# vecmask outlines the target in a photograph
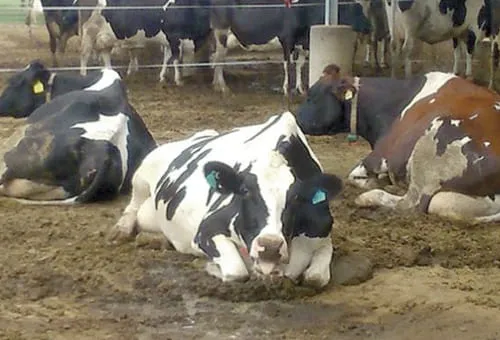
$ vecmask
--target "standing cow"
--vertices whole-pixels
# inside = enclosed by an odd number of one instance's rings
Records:
[[[163,47],[164,58],[160,75],[160,82],[165,79],[167,64],[174,63],[175,82],[178,86],[183,84],[179,65],[182,57],[181,52],[181,40],[192,40],[194,44],[194,53],[200,52],[211,33],[208,7],[211,0],[99,0],[103,4],[102,15],[109,24],[116,38],[122,41],[132,39],[142,32],[146,38],[161,36],[161,40],[166,40]],[[117,9],[112,7],[129,7],[125,9]],[[168,51],[172,52],[169,59]]]
[[[133,177],[133,193],[129,204],[113,230],[112,237],[120,235],[134,235],[139,231],[162,232],[179,252],[207,256],[212,262],[207,269],[224,281],[248,279],[249,273],[239,249],[243,247],[253,261],[253,270],[264,275],[284,275],[296,281],[302,274],[306,283],[325,286],[331,277],[329,267],[332,255],[332,246],[330,236],[333,219],[327,203],[341,191],[341,181],[335,176],[322,173],[321,165],[308,145],[293,116],[289,111],[269,118],[265,123],[251,126],[241,127],[222,133],[206,130],[195,134],[189,138],[160,146],[147,156]]]
[[[478,42],[482,41],[484,37],[490,37],[492,41],[491,69],[489,87],[492,88],[495,68],[494,62],[498,59],[495,44],[499,31],[500,15],[500,0],[386,0],[386,8],[392,40],[391,47],[394,61],[401,60],[404,64],[406,77],[411,76],[411,56],[416,38],[429,44],[435,44],[453,38],[454,56],[453,73],[458,74],[458,66],[461,52],[465,47],[466,53],[466,64],[465,77],[472,78],[472,63],[473,53]],[[394,22],[401,30],[404,37],[402,47],[395,27],[392,26]],[[399,63],[393,62],[393,76]],[[400,50],[401,58],[397,55]],[[396,8],[391,7],[396,3]]]
[[[74,91],[59,96],[35,110],[27,119],[26,123],[4,142],[0,158],[0,195],[18,199],[25,203],[42,204],[73,204],[114,198],[117,194],[129,192],[132,175],[142,160],[156,145],[155,141],[142,120],[128,101],[125,87],[118,74],[112,70],[104,70],[100,80],[84,90]]]
[[[312,25],[324,23],[324,7],[313,0],[300,0],[290,7],[283,6],[283,0],[260,1],[246,0],[212,0],[211,22],[214,32],[216,47],[214,63],[222,63],[227,53],[227,41],[230,30],[243,46],[267,44],[277,37],[281,43],[283,55],[284,76],[283,91],[286,96],[289,92],[289,84],[290,62],[291,55],[296,49],[299,54],[296,66],[296,90],[300,93],[304,93],[301,73],[309,47],[309,32]],[[359,3],[339,5],[339,24],[350,24],[356,32],[366,34],[370,33],[370,24],[365,16]],[[222,92],[228,91],[224,78],[222,65],[215,65],[213,83],[215,89]],[[258,21],[253,20],[258,17]]]
[[[52,54],[52,63],[54,67],[58,65],[58,61],[57,54],[64,54],[68,40],[72,37],[79,34],[78,22],[84,23],[91,14],[91,10],[84,10],[80,11],[80,20],[79,17],[78,10],[72,7],[77,6],[77,0],[41,0],[45,22],[49,36],[50,49]],[[80,0],[80,6],[95,6],[98,0]],[[61,9],[61,7],[68,7],[68,9]]]

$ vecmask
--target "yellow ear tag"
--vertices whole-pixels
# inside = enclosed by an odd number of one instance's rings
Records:
[[[33,86],[33,90],[34,94],[39,94],[44,92],[44,88],[43,84],[39,81],[36,81]]]
[[[345,93],[345,100],[349,100],[353,98],[353,92],[351,90],[347,90]]]

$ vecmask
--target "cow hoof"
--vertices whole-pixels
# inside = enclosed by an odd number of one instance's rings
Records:
[[[225,85],[221,85],[217,83],[213,83],[213,88],[215,92],[218,92],[224,94],[222,95],[226,95],[230,93],[230,91],[228,87],[224,84]]]
[[[370,62],[365,61],[363,64],[363,67],[366,68],[370,68],[371,66]]]
[[[246,272],[227,274],[223,275],[220,269],[219,265],[213,262],[208,262],[205,267],[205,269],[207,273],[220,279],[224,282],[244,282],[248,280],[249,278],[248,272]]]
[[[383,69],[388,69],[389,67],[389,65],[387,63],[383,63],[379,66]]]
[[[362,194],[357,197],[356,198],[354,202],[357,206],[362,207],[374,207],[379,205],[378,202],[380,202],[381,198],[382,198],[382,194],[379,189],[373,189]]]
[[[135,232],[129,233],[122,230],[118,227],[116,226],[111,229],[106,238],[107,243],[110,244],[116,245],[117,244],[121,244],[133,241],[136,237],[136,233]]]
[[[304,272],[302,283],[304,285],[313,288],[318,289],[322,288],[327,285],[330,281],[330,273],[329,268],[323,271],[319,271],[317,270],[313,271],[309,269]]]
[[[318,290],[323,288],[329,283],[330,279],[329,277],[325,279],[319,275],[315,276],[313,276],[306,278],[305,276],[301,285],[312,288]]]
[[[176,86],[180,87],[184,86],[184,82],[180,80],[179,80],[177,81],[176,82]]]

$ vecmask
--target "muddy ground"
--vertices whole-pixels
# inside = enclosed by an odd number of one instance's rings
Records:
[[[352,202],[358,191],[347,186],[341,197],[330,204],[335,217],[333,239],[337,255],[359,254],[370,259],[375,269],[374,277],[361,285],[341,286],[329,285],[322,293],[280,282],[271,285],[253,281],[241,284],[223,284],[202,272],[203,260],[176,253],[157,243],[136,242],[112,246],[105,243],[106,231],[117,221],[129,198],[123,197],[112,202],[71,207],[31,207],[0,199],[0,339],[320,339],[500,339],[500,231],[497,224],[470,226],[420,214],[400,214],[388,211],[356,208]],[[234,94],[224,98],[210,90],[210,76],[197,75],[188,78],[183,88],[175,88],[171,82],[162,86],[156,83],[157,71],[143,71],[127,79],[131,101],[159,141],[173,140],[205,128],[225,129],[239,125],[261,122],[270,115],[286,110],[286,102],[275,89],[281,87],[281,65],[269,66],[228,68],[227,80]],[[30,41],[23,25],[1,25],[0,67],[22,67],[35,58],[49,62],[46,32],[42,26],[35,30],[35,41]],[[363,141],[351,145],[341,136],[310,138],[310,143],[326,170],[343,176],[369,149]],[[423,57],[427,62],[416,64],[416,71],[435,69],[451,70],[451,42],[434,48],[425,47]],[[7,137],[23,121],[1,118],[0,136]],[[63,65],[77,65],[78,38],[73,38]],[[476,63],[476,74],[486,74],[484,60]],[[360,67],[356,70],[366,75],[372,72]],[[247,58],[261,59],[264,55],[246,55]],[[295,98],[291,108],[296,108],[301,99]],[[0,89],[5,83],[6,75],[1,75]]]

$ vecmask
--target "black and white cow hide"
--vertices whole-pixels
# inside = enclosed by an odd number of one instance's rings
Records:
[[[156,145],[154,140],[141,118],[127,100],[126,90],[118,74],[111,70],[104,70],[100,81],[84,90],[75,91],[59,96],[35,110],[27,120],[27,124],[17,129],[10,138],[5,141],[0,152],[0,195],[18,199],[25,203],[42,204],[72,204],[113,198],[119,193],[129,191],[132,175],[142,160]]]
[[[260,275],[284,275],[294,280],[303,278],[306,283],[323,286],[329,282],[332,245],[330,237],[333,220],[328,202],[340,192],[343,183],[337,176],[325,174],[290,112],[270,117],[264,124],[236,128],[223,133],[207,130],[195,134],[189,138],[160,146],[148,155],[134,175],[132,197],[122,216],[111,233],[111,238],[134,235],[140,231],[163,233],[178,252],[207,256],[211,261],[207,267],[208,271],[226,281],[243,280],[249,277],[249,270]],[[243,253],[248,254],[253,264],[249,269],[245,264]]]

